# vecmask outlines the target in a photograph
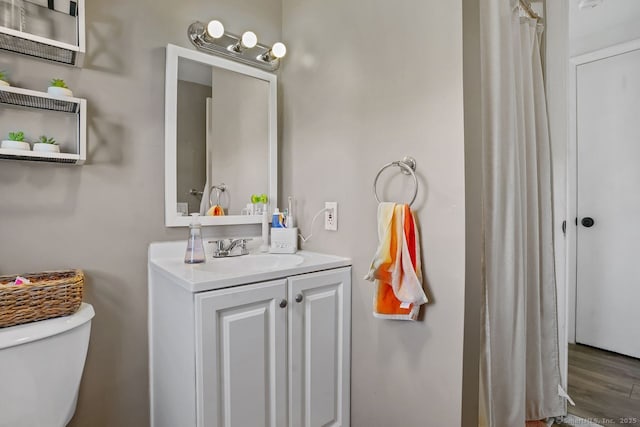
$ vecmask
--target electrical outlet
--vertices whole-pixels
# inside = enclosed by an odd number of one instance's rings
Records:
[[[325,230],[337,231],[338,218],[337,215],[337,202],[325,202],[325,208],[330,210],[325,211]]]

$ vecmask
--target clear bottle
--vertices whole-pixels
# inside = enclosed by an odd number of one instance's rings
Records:
[[[201,231],[201,225],[199,221],[199,213],[191,213],[192,221],[190,225],[190,231],[184,262],[190,264],[205,263],[205,254]]]

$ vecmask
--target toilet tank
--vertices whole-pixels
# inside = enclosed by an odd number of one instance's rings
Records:
[[[92,318],[95,314],[92,305],[83,303],[78,311],[73,315],[0,329],[0,427],[63,427],[67,425],[75,411],[79,387],[87,352]]]

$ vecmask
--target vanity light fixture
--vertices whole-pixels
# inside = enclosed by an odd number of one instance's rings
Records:
[[[193,22],[188,29],[188,36],[193,45],[203,51],[225,57],[269,71],[276,71],[279,67],[281,58],[286,55],[286,46],[280,42],[275,43],[271,46],[260,44],[255,33],[251,31],[246,31],[240,36],[226,32],[221,22],[217,20],[213,20],[206,24],[199,22]]]

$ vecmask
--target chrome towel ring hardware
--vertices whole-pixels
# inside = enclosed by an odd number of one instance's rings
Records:
[[[417,196],[418,188],[418,181],[415,172],[416,166],[416,162],[414,158],[407,156],[405,156],[402,160],[390,162],[382,167],[377,174],[374,180],[373,187],[374,196],[378,203],[382,203],[377,193],[377,183],[379,178],[383,171],[390,167],[399,167],[402,173],[406,175],[411,175],[414,181],[414,190],[413,197],[409,203],[410,207],[414,202]]]
[[[210,190],[209,196],[209,200],[210,206],[219,205],[220,205],[220,199],[221,193],[223,193],[227,190],[227,186],[223,183],[222,183],[218,185],[213,185]],[[216,195],[216,202],[214,205],[212,198],[212,197],[214,195],[214,191]]]

